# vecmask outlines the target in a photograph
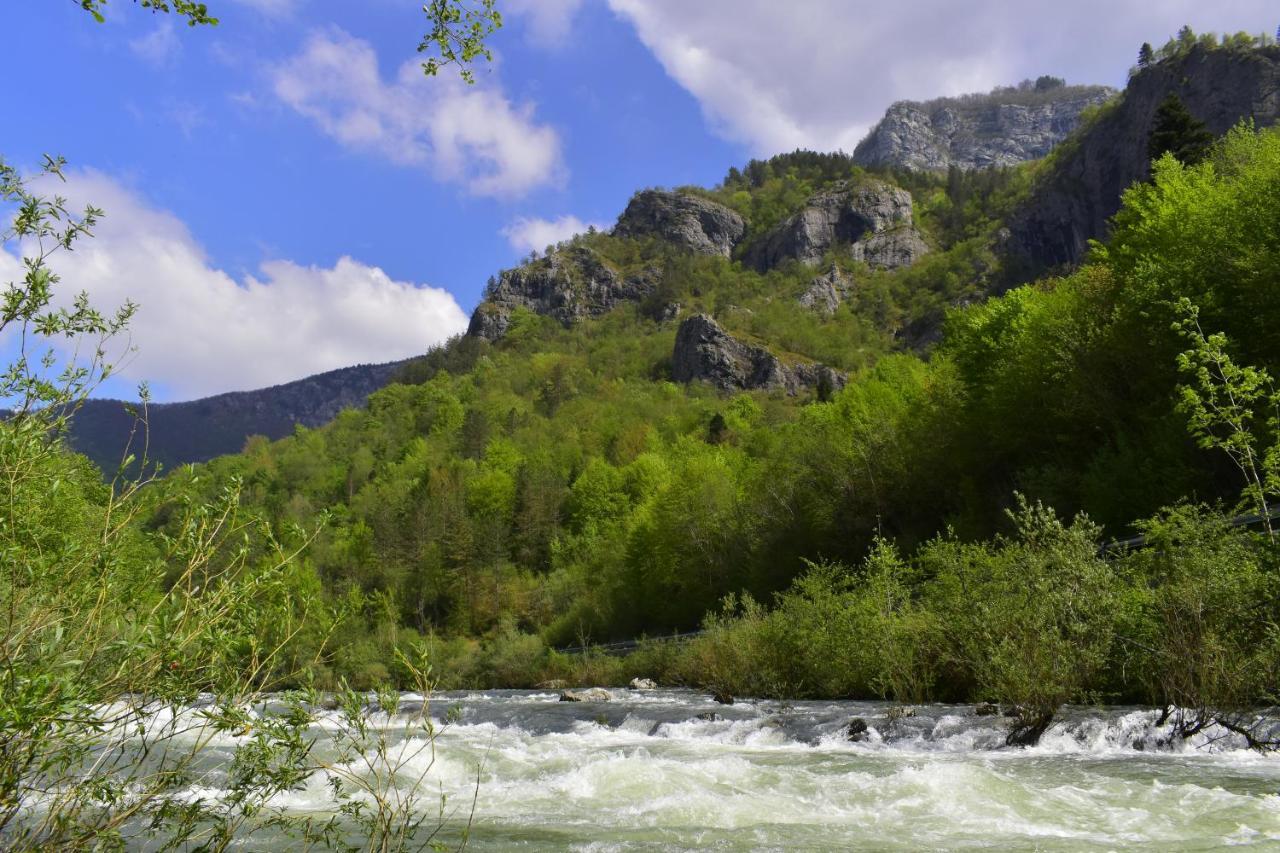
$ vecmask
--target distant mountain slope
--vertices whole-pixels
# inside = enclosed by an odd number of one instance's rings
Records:
[[[901,101],[892,105],[884,117],[854,151],[854,162],[866,167],[893,167],[942,172],[953,166],[967,170],[1015,164],[1044,157],[1079,125],[1084,110],[1101,104],[1117,94],[1115,90],[1105,86],[1067,86],[1052,78],[1042,78],[1038,86],[1002,87],[990,93],[937,99],[926,102]]]
[[[229,393],[187,402],[149,405],[149,458],[167,468],[241,451],[248,436],[263,435],[274,440],[291,434],[297,424],[314,429],[330,421],[345,408],[362,406],[371,393],[386,385],[407,362],[402,361],[376,365],[360,365],[331,371],[284,384],[254,391]],[[70,436],[72,445],[109,473],[118,465],[135,421],[123,401],[98,399],[88,401],[74,418]]]
[[[1010,254],[1022,262],[1024,279],[1045,270],[1082,261],[1090,240],[1106,237],[1108,220],[1118,211],[1124,189],[1149,176],[1148,145],[1157,107],[1169,93],[1177,94],[1191,113],[1219,136],[1243,119],[1252,119],[1258,127],[1274,124],[1280,116],[1280,47],[1253,48],[1197,46],[1140,70],[1131,79],[1122,96],[1058,151],[1032,194],[1010,218]]]

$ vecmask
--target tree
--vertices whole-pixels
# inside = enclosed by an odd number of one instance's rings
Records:
[[[185,17],[189,26],[206,25],[217,25],[218,19],[210,16],[206,4],[187,0],[133,0],[137,5],[157,13],[173,13]],[[76,0],[83,9],[88,12],[100,23],[106,21],[103,12],[109,0]]]
[[[497,0],[432,0],[421,7],[430,29],[422,38],[417,49],[420,54],[429,54],[422,65],[426,76],[437,76],[440,70],[450,65],[456,65],[463,80],[469,84],[474,83],[474,73],[470,66],[477,60],[492,61],[492,54],[485,41],[503,25],[501,15],[496,6]],[[133,0],[136,4],[155,13],[172,13],[186,18],[189,26],[218,25],[219,19],[211,15],[205,3],[188,0]],[[104,11],[110,0],[74,0],[100,23],[105,21]]]
[[[436,76],[443,67],[453,64],[458,66],[460,75],[465,82],[474,84],[474,75],[469,66],[477,59],[492,60],[492,54],[485,41],[502,26],[502,18],[496,7],[496,0],[431,0],[422,7],[431,28],[418,45],[418,53],[430,54],[422,65],[426,76]]]
[[[1148,145],[1148,157],[1153,161],[1168,152],[1185,165],[1193,165],[1204,159],[1213,144],[1214,136],[1204,123],[1191,114],[1177,94],[1171,93],[1160,104],[1155,114],[1153,127]]]
[[[1050,75],[1042,75],[1034,82],[1034,90],[1038,92],[1050,91],[1055,89],[1065,87],[1066,81],[1062,78]]]
[[[1145,68],[1152,64],[1155,58],[1154,51],[1150,42],[1144,42],[1139,50],[1138,59],[1138,67]]]

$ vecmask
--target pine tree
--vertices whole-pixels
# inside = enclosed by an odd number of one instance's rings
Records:
[[[1178,96],[1170,92],[1157,109],[1148,146],[1148,157],[1153,160],[1168,152],[1184,164],[1192,165],[1203,160],[1215,138],[1204,123],[1191,114]]]
[[[1148,67],[1154,60],[1154,51],[1151,44],[1144,42],[1140,49],[1138,57],[1138,67],[1143,68]]]

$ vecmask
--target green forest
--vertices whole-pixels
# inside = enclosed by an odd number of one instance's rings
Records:
[[[796,265],[761,276],[741,263],[598,234],[579,238],[621,270],[659,267],[662,285],[654,298],[571,328],[526,312],[498,344],[464,337],[422,359],[362,409],[274,444],[252,439],[242,454],[169,476],[149,522],[163,530],[182,500],[207,500],[226,481],[242,482],[243,502],[289,542],[313,530],[299,572],[340,615],[316,673],[320,683],[371,686],[401,678],[396,651],[425,644],[441,685],[526,686],[593,667],[615,682],[637,675],[755,695],[1012,701],[1045,705],[1088,699],[1204,707],[1265,702],[1276,675],[1274,557],[1267,531],[1226,528],[1224,519],[1275,500],[1276,450],[1277,276],[1280,135],[1241,125],[1195,166],[1164,156],[1149,183],[1130,189],[1109,241],[1080,270],[981,300],[1002,278],[989,242],[1003,211],[1046,164],[1002,172],[909,177],[921,221],[938,250],[910,269],[886,273],[850,266],[855,295],[826,319],[795,303],[813,270]],[[751,392],[727,396],[667,379],[674,328],[654,307],[671,302],[713,314],[737,334],[851,371],[854,381],[827,400]],[[751,164],[708,193],[747,216],[750,234],[763,232],[824,185],[857,173],[844,158],[800,153]],[[656,643],[630,660],[557,656],[552,649],[703,627],[712,633],[679,648]],[[1171,546],[1102,556],[1101,544],[1140,530]],[[940,321],[941,341],[926,354],[911,350],[902,329]],[[1207,656],[1196,683],[1183,683],[1187,654]]]
[[[363,407],[277,442],[251,437],[240,454],[158,475],[146,467],[144,425],[132,461],[105,475],[59,440],[78,402],[110,371],[103,353],[58,374],[35,348],[0,377],[5,398],[25,401],[0,427],[0,559],[4,559],[0,752],[30,759],[0,762],[0,829],[17,813],[16,795],[34,762],[67,769],[86,758],[73,749],[49,759],[28,733],[116,693],[144,692],[178,703],[204,692],[348,691],[623,683],[636,676],[731,695],[1005,703],[1017,709],[1011,742],[1033,742],[1063,703],[1137,703],[1176,708],[1184,733],[1215,722],[1249,735],[1241,711],[1273,702],[1280,677],[1280,570],[1270,517],[1280,486],[1280,132],[1243,123],[1213,144],[1171,104],[1150,180],[1128,189],[1109,238],[1078,269],[1020,286],[998,251],[1004,219],[1054,166],[1056,157],[1014,168],[934,174],[862,171],[845,155],[798,152],[732,169],[718,187],[681,189],[739,212],[748,230],[732,258],[696,255],[661,242],[587,233],[528,262],[587,246],[620,275],[653,274],[659,284],[646,298],[573,326],[520,310],[499,342],[464,335],[416,360]],[[829,317],[798,304],[816,269],[792,262],[762,274],[743,260],[757,240],[834,182],[877,178],[909,190],[930,252],[910,268],[878,271],[835,250],[822,263],[852,280],[849,296]],[[34,340],[72,334],[105,340],[127,327],[130,309],[105,317],[85,302],[53,310],[57,254],[90,237],[95,212],[70,212],[4,165],[0,188],[17,213],[7,239],[39,237],[47,252],[28,260],[26,281],[6,293],[0,325],[27,328]],[[791,361],[819,361],[850,374],[846,388],[728,394],[672,381],[673,303]],[[647,637],[626,657],[556,650]],[[1149,538],[1144,548],[1103,547],[1137,533]],[[244,723],[227,710],[217,724],[232,731]],[[678,644],[661,638],[696,629],[701,636]],[[269,736],[276,751],[291,737],[285,727]],[[1261,523],[1235,527],[1232,517],[1252,513]]]

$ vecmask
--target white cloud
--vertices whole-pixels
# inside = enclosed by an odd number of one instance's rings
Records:
[[[555,48],[563,45],[567,40],[572,28],[573,20],[582,5],[583,0],[507,0],[502,7],[503,14],[509,14],[527,19],[528,33],[531,41],[543,47]]]
[[[130,51],[152,67],[161,68],[172,65],[181,53],[182,45],[175,31],[174,21],[165,15],[149,33],[129,41]]]
[[[553,220],[538,218],[520,217],[501,231],[513,248],[522,253],[534,250],[541,252],[547,247],[585,232],[592,226],[601,231],[607,227],[597,223],[587,223],[572,215],[565,215]]]
[[[357,363],[383,362],[416,355],[466,329],[467,317],[447,291],[393,280],[380,269],[343,256],[331,267],[304,266],[283,259],[263,262],[256,274],[237,278],[209,264],[199,244],[175,215],[153,207],[105,175],[85,171],[57,189],[78,208],[89,201],[107,211],[91,238],[77,244],[74,252],[57,254],[52,265],[62,277],[62,299],[85,290],[96,307],[110,310],[130,299],[140,306],[130,328],[131,341],[138,351],[129,358],[122,375],[130,380],[148,380],[177,399],[262,387]],[[0,282],[12,281],[17,273],[16,248],[0,249]]]
[[[470,87],[449,73],[428,80],[416,59],[403,64],[392,81],[383,80],[373,46],[336,29],[311,35],[301,53],[272,69],[272,86],[277,97],[342,144],[355,149],[375,152],[398,164],[428,168],[438,179],[461,182],[477,195],[518,197],[540,186],[558,182],[564,175],[559,137],[553,128],[535,122],[532,105],[513,105],[498,88],[484,81]]]
[[[1274,0],[1225,0],[1211,5],[1194,0],[1078,0],[1074,3],[983,0],[959,6],[949,0],[917,0],[904,4],[877,5],[836,0],[807,0],[803,4],[756,0],[609,0],[610,7],[633,27],[670,76],[696,98],[716,131],[765,155],[800,147],[850,151],[893,101],[978,91],[1044,74],[1064,76],[1073,82],[1120,85],[1143,40],[1159,44],[1186,22],[1198,30],[1269,30],[1275,25]]]

